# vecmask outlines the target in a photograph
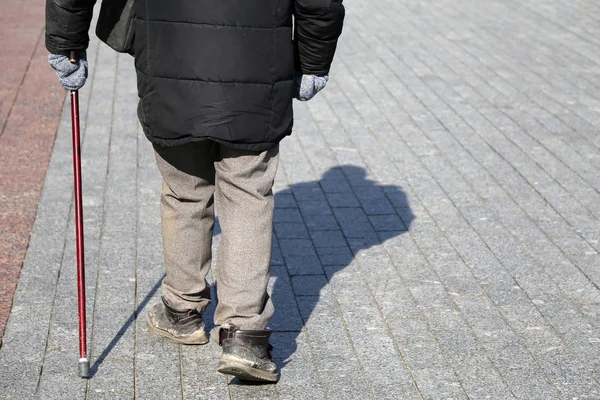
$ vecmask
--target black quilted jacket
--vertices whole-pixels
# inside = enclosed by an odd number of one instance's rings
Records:
[[[267,149],[291,133],[293,120],[292,109],[292,84],[294,70],[307,74],[322,75],[328,74],[342,27],[344,8],[341,0],[178,0],[136,0],[135,7],[136,14],[134,50],[140,100],[137,112],[147,137],[154,143],[170,146],[197,140],[209,139],[235,147],[257,151]],[[46,45],[51,53],[65,53],[72,49],[83,50],[87,48],[89,25],[95,0],[47,0],[47,22]],[[295,29],[292,41],[292,25]]]

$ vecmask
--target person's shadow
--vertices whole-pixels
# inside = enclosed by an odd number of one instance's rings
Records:
[[[275,194],[274,245],[271,274],[276,279],[272,291],[272,297],[275,308],[275,315],[270,325],[274,330],[272,342],[275,346],[274,358],[280,368],[284,368],[297,348],[296,343],[301,330],[310,317],[318,302],[321,290],[326,286],[335,274],[350,265],[359,251],[380,245],[387,240],[407,232],[414,218],[405,193],[401,187],[389,185],[381,185],[367,178],[364,168],[353,166],[340,166],[328,170],[319,181],[295,184]]]

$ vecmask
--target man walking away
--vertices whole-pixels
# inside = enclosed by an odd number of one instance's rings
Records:
[[[218,211],[221,235],[216,274],[218,303],[214,319],[216,328],[210,333],[224,348],[217,370],[246,380],[277,382],[279,374],[271,356],[269,321],[273,317],[274,307],[267,293],[271,256],[273,211],[274,207],[272,188],[279,157],[279,142],[293,131],[292,99],[308,100],[325,87],[344,18],[343,0],[177,0],[135,0],[135,36],[130,53],[134,53],[139,95],[138,115],[146,136],[153,144],[159,169],[163,178],[161,214],[166,277],[162,285],[162,301],[152,307],[147,316],[148,325],[154,333],[183,344],[205,344],[208,340],[202,315],[210,301],[209,287],[205,279],[210,267],[215,204]],[[94,0],[47,0],[47,22],[46,45],[50,52],[49,61],[66,89],[76,90],[82,87],[87,76],[86,50]],[[78,63],[70,63],[67,55],[73,50],[79,53]]]

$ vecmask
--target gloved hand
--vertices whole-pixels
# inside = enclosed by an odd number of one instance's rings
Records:
[[[314,75],[303,75],[297,74],[294,79],[294,97],[301,101],[307,101],[311,99],[321,90],[325,87],[328,81],[328,76],[319,77]]]
[[[86,52],[84,51],[79,54],[79,57],[77,63],[71,63],[69,57],[64,55],[50,54],[48,57],[48,62],[55,71],[61,84],[68,90],[79,90],[85,84],[88,74],[88,64]]]

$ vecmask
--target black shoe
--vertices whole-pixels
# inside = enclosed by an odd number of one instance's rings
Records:
[[[242,380],[261,382],[277,382],[279,379],[279,374],[276,366],[272,361],[271,351],[272,347],[268,342],[273,330],[258,331],[246,330],[239,330],[234,327],[229,328],[221,328],[219,338],[220,345],[223,347],[223,352],[218,365],[217,371],[228,375],[232,375]]]
[[[154,305],[148,312],[146,316],[147,323],[151,331],[156,334],[170,339],[176,342],[184,344],[205,344],[209,341],[205,331],[205,326],[201,314],[196,310],[177,310],[167,305],[164,300]]]

